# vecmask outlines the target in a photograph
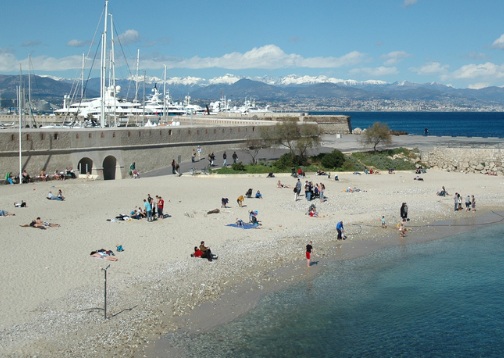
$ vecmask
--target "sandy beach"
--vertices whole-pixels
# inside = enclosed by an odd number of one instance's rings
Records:
[[[1,187],[0,208],[17,215],[10,217],[1,217],[3,258],[0,264],[3,288],[0,294],[0,319],[1,325],[0,352],[1,356],[140,356],[143,349],[167,332],[192,325],[203,325],[201,321],[190,323],[187,318],[198,309],[214,324],[228,320],[253,306],[254,298],[266,290],[287,284],[303,275],[316,274],[326,259],[346,259],[389,245],[415,243],[449,234],[500,218],[490,212],[504,209],[504,177],[430,170],[417,182],[414,172],[374,175],[339,174],[339,182],[309,172],[304,180],[325,183],[327,201],[308,201],[302,196],[295,202],[293,188],[296,180],[286,174],[267,179],[265,175],[184,175],[110,181],[88,181],[83,179],[43,182]],[[108,221],[141,205],[148,194],[165,198],[165,210],[171,217],[150,223],[145,220]],[[239,292],[241,303],[212,318],[212,304],[228,291]],[[454,192],[477,197],[477,212],[453,211]],[[193,247],[203,240],[220,258],[214,262],[190,257]],[[225,226],[241,219],[248,222],[248,210],[259,210],[260,228],[247,230]],[[409,208],[408,237],[401,239],[396,229],[401,202],[407,202]],[[116,252],[117,262],[90,257],[90,252],[101,248],[115,250],[118,243],[124,247],[125,252]],[[307,269],[303,251],[308,240],[314,241],[316,265]],[[61,226],[44,230],[21,226],[38,217]],[[261,191],[264,199],[246,199],[241,209],[235,200],[250,188]],[[348,237],[345,241],[336,241],[335,223],[343,219]],[[104,319],[104,270],[108,265],[108,318]],[[46,200],[47,192],[64,192],[66,201]],[[316,205],[320,217],[312,218],[306,214],[311,202]],[[428,226],[440,221],[463,223],[463,226]],[[436,195],[443,185],[451,195],[441,197]],[[13,204],[23,200],[29,205],[25,208],[15,208]],[[221,208],[222,197],[229,198],[229,208]],[[388,227],[382,230],[380,219],[384,214]],[[291,188],[276,188],[278,179]],[[361,189],[352,193],[344,191],[349,187]],[[207,214],[212,209],[219,209],[221,213]]]

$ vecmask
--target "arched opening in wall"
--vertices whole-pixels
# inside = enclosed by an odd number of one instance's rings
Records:
[[[117,161],[115,157],[111,156],[108,156],[104,159],[103,164],[103,179],[106,180],[115,180],[116,164]]]
[[[78,166],[79,173],[82,174],[92,173],[93,162],[90,158],[84,157],[79,161]]]

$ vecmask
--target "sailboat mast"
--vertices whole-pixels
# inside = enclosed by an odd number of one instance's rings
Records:
[[[166,122],[167,108],[167,104],[166,85],[167,67],[168,66],[164,65],[164,69],[163,88],[163,116],[164,122]]]
[[[114,15],[110,14],[111,26],[111,52],[110,56],[111,78],[111,92],[110,92],[113,96],[112,100],[113,102],[113,110],[114,122],[114,126],[117,126],[117,118],[116,114],[117,106],[117,92],[115,70],[115,52],[114,31],[113,16]]]
[[[138,100],[138,91],[139,67],[139,61],[140,51],[141,50],[137,49],[137,54],[136,69],[135,86],[135,95],[134,102],[136,103]]]
[[[21,86],[18,86],[17,90],[18,100],[19,123],[19,130],[18,128],[19,134],[18,132],[19,142],[18,144],[19,148],[19,184],[23,183],[22,182],[22,152],[22,101]]]
[[[102,128],[105,127],[105,95],[106,77],[107,55],[106,57],[107,49],[107,40],[108,18],[108,0],[105,1],[104,24],[104,30],[102,36],[102,40],[101,63],[101,81],[100,85],[101,101],[101,113],[100,124]]]

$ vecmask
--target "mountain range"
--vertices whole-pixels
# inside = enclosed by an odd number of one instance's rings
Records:
[[[488,87],[480,89],[459,89],[436,83],[421,84],[408,82],[387,83],[380,81],[369,81],[361,82],[349,80],[334,81],[326,78],[319,79],[288,76],[277,80],[263,78],[259,80],[232,78],[228,81],[209,81],[202,83],[195,81],[172,81],[167,87],[173,100],[181,103],[188,94],[192,102],[204,105],[217,100],[224,96],[235,104],[243,102],[245,98],[255,99],[258,104],[269,104],[273,108],[288,108],[294,106],[300,108],[304,105],[310,108],[320,106],[324,109],[332,107],[341,107],[343,103],[361,108],[363,103],[410,103],[414,105],[435,103],[436,107],[445,106],[478,110],[485,109],[502,111],[504,107],[504,87]],[[0,96],[2,107],[14,106],[17,86],[21,86],[27,92],[30,87],[32,100],[45,100],[55,108],[62,105],[64,95],[70,94],[79,82],[35,75],[29,76],[0,75]],[[137,98],[142,98],[149,93],[155,85],[162,90],[162,80],[152,79],[144,83],[139,81]],[[129,80],[117,80],[115,84],[121,86],[120,96],[132,99],[135,95],[136,84]],[[99,78],[92,78],[85,85],[85,97],[99,97]]]

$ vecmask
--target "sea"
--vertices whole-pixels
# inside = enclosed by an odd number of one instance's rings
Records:
[[[330,115],[347,115],[351,117],[351,123],[352,129],[359,128],[364,129],[369,127],[375,122],[380,122],[385,123],[393,130],[406,132],[412,135],[425,135],[425,129],[429,130],[427,135],[438,136],[492,137],[504,138],[504,112],[309,112],[309,114]]]
[[[179,357],[429,357],[502,357],[504,353],[504,247],[504,216],[496,216],[498,224],[478,227],[471,231],[437,240],[417,244],[410,242],[400,246],[385,248],[355,259],[327,262],[320,274],[280,291],[266,294],[254,309],[231,322],[204,333],[186,335],[179,333],[167,337],[170,346],[175,347]]]

